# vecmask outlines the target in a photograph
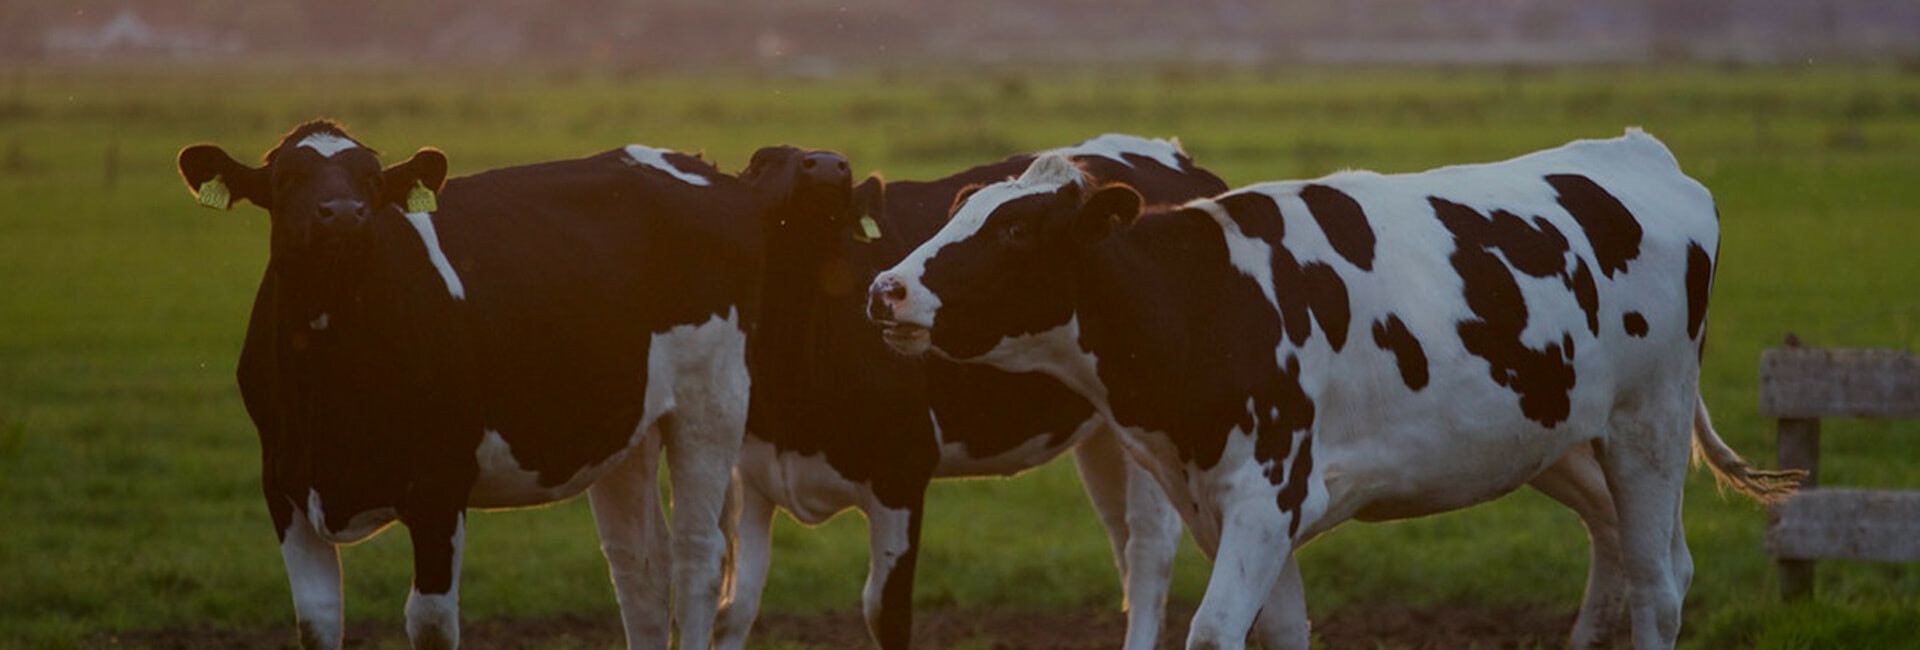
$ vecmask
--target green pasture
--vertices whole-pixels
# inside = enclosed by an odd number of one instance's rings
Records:
[[[1670,145],[1686,170],[1716,192],[1724,230],[1702,389],[1724,437],[1759,464],[1773,464],[1772,426],[1757,415],[1757,355],[1791,331],[1810,345],[1913,348],[1920,342],[1920,72],[1887,68],[1224,71],[1173,67],[1134,71],[865,72],[831,80],[515,68],[439,70],[287,67],[0,68],[0,647],[96,648],[115,632],[201,627],[293,627],[290,599],[259,489],[257,446],[232,378],[244,322],[266,255],[267,217],[251,205],[220,213],[196,207],[172,166],[181,145],[212,140],[251,160],[298,121],[332,115],[394,160],[430,144],[448,152],[455,174],[600,151],[635,142],[696,152],[733,171],[760,145],[788,143],[840,149],[862,173],[922,179],[1019,151],[1064,145],[1107,130],[1180,137],[1191,154],[1235,185],[1363,167],[1388,172],[1498,159],[1641,125]],[[1343,527],[1301,551],[1311,609],[1317,614],[1371,603],[1520,605],[1572,612],[1583,587],[1587,543],[1577,518],[1542,496],[1525,491],[1493,504],[1421,521]],[[1759,539],[1766,514],[1696,470],[1690,481],[1685,523],[1699,571],[1688,597],[1682,645],[1694,648],[1888,648],[1920,644],[1920,566],[1823,562],[1816,601],[1783,605]],[[917,598],[922,607],[1073,607],[1120,604],[1106,542],[1067,462],[1011,479],[941,483],[931,495]],[[577,613],[617,617],[584,500],[538,510],[472,516],[462,595],[465,620]],[[865,524],[852,515],[811,530],[781,518],[765,610],[796,613],[856,609],[865,569]],[[1828,422],[1822,478],[1825,484],[1920,488],[1920,427],[1910,422]],[[345,552],[349,620],[399,623],[409,572],[406,536],[391,533]],[[1197,602],[1209,567],[1189,543],[1179,562],[1175,599]]]

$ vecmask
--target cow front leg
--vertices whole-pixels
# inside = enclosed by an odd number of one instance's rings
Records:
[[[288,577],[294,603],[300,646],[306,650],[337,650],[342,646],[343,602],[340,561],[337,547],[320,536],[314,529],[306,513],[289,507],[275,512],[276,518],[286,521],[279,527],[280,549]]]
[[[875,503],[862,507],[869,521],[870,545],[869,573],[863,592],[864,613],[870,634],[882,650],[904,650],[912,645],[912,599],[922,519],[924,493],[913,495],[904,507],[894,508]]]
[[[670,645],[670,603],[668,534],[658,490],[659,438],[656,432],[648,432],[640,445],[621,464],[590,487],[588,495],[601,546],[615,590],[629,650],[663,650]]]
[[[1181,528],[1176,511],[1149,471],[1130,461],[1111,430],[1101,429],[1075,448],[1074,457],[1084,486],[1109,536],[1121,580],[1128,619],[1125,650],[1150,650],[1156,646],[1164,618],[1164,609]]]
[[[1167,585],[1173,581],[1173,557],[1181,542],[1181,519],[1150,472],[1129,459],[1112,429],[1101,429],[1073,449],[1073,458],[1088,495],[1114,548],[1114,566],[1118,567],[1127,612],[1127,650],[1151,650],[1158,644],[1167,604]]]
[[[459,623],[458,608],[459,580],[464,539],[464,511],[457,509],[437,509],[424,512],[411,512],[405,519],[413,548],[414,562],[413,586],[405,606],[406,629],[414,650],[455,650],[459,644]]]
[[[1310,626],[1304,598],[1304,590],[1297,559],[1290,554],[1286,558],[1279,577],[1255,620],[1254,635],[1264,650],[1307,650],[1310,645]]]
[[[754,622],[768,575],[770,560],[770,530],[774,513],[774,503],[749,485],[744,485],[736,476],[735,483],[741,494],[741,510],[736,530],[733,588],[718,614],[714,640],[715,647],[721,650],[744,650]]]
[[[1273,490],[1245,490],[1264,494],[1242,496],[1227,502],[1221,509],[1221,531],[1214,566],[1200,605],[1193,618],[1187,641],[1188,650],[1232,650],[1242,648],[1256,615],[1272,592],[1293,545],[1287,533],[1288,519],[1296,513],[1283,513],[1276,505]]]

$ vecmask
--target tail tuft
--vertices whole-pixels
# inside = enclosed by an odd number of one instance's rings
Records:
[[[1693,431],[1695,462],[1704,460],[1721,485],[1731,487],[1763,504],[1772,505],[1785,500],[1798,491],[1801,483],[1808,475],[1807,470],[1764,470],[1754,468],[1736,452],[1726,445],[1714,429],[1703,400],[1697,396]]]

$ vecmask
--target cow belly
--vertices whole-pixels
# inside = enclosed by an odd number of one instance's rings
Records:
[[[1588,438],[1563,425],[1559,431],[1524,426],[1463,432],[1439,428],[1366,436],[1358,444],[1321,446],[1315,450],[1324,454],[1325,481],[1333,502],[1333,512],[1351,512],[1353,517],[1367,522],[1418,517],[1464,508],[1500,497],[1518,488],[1553,464],[1574,445]]]
[[[1005,451],[985,456],[971,454],[965,440],[947,440],[936,419],[935,431],[940,440],[940,459],[935,471],[936,477],[1009,476],[1049,462],[1087,437],[1099,426],[1101,419],[1095,415],[1078,425],[1071,436],[1057,437],[1051,432],[1037,432],[1019,445]]]
[[[622,461],[640,440],[638,431],[630,440],[627,447],[596,463],[581,468],[559,483],[543,484],[540,473],[526,469],[514,458],[512,448],[497,431],[488,430],[474,453],[479,468],[475,483],[469,494],[469,506],[487,509],[525,507],[555,502],[577,495]]]
[[[741,447],[738,474],[748,489],[753,489],[786,510],[797,520],[807,525],[819,525],[845,509],[866,501],[871,490],[867,484],[850,481],[832,467],[823,454],[803,454],[779,450],[771,443],[749,436]]]

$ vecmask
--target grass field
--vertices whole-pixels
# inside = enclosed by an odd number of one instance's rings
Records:
[[[286,583],[258,488],[258,449],[231,379],[247,308],[266,256],[266,215],[248,205],[224,214],[196,208],[172,166],[184,144],[215,140],[245,159],[263,151],[297,121],[334,116],[395,160],[426,144],[446,150],[456,173],[596,152],[631,142],[702,152],[725,169],[739,169],[756,146],[784,142],[840,149],[864,172],[923,179],[1018,151],[1057,146],[1108,130],[1181,137],[1191,155],[1235,185],[1357,168],[1398,171],[1507,157],[1640,124],[1669,144],[1686,170],[1716,192],[1724,230],[1702,389],[1724,437],[1749,457],[1771,465],[1772,429],[1756,412],[1758,353],[1792,331],[1810,345],[1916,348],[1920,325],[1920,74],[1895,69],[1341,70],[1259,72],[1172,68],[1133,72],[866,73],[825,82],[735,75],[659,77],[596,70],[0,68],[0,521],[0,647],[97,647],[109,633],[204,626],[293,628]],[[1366,604],[1520,606],[1572,612],[1583,584],[1587,545],[1577,518],[1542,496],[1526,492],[1466,512],[1406,523],[1347,526],[1301,551],[1310,607],[1316,616]],[[1760,540],[1764,511],[1716,489],[1703,470],[1690,477],[1685,524],[1699,571],[1688,597],[1682,645],[1695,648],[1884,648],[1920,646],[1920,565],[1822,563],[1816,602],[1782,604]],[[917,598],[923,607],[1060,608],[1119,605],[1106,543],[1067,464],[1057,463],[1014,480],[941,483],[931,494]],[[616,617],[584,500],[535,511],[473,516],[462,585],[466,621],[574,613]],[[845,516],[815,531],[780,520],[765,610],[784,614],[856,609],[865,563],[864,523]],[[1824,484],[1920,488],[1915,422],[1828,422],[1822,471]],[[409,573],[405,535],[389,534],[345,552],[349,621],[385,621],[397,628]],[[1179,561],[1175,600],[1197,602],[1208,566],[1189,544]]]

